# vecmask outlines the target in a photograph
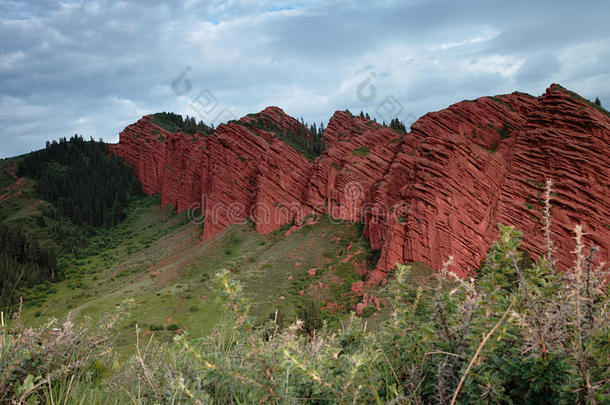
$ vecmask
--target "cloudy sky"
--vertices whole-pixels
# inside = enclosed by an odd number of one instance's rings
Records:
[[[365,110],[381,121],[397,114],[406,123],[427,112],[437,110],[461,100],[517,90],[539,95],[555,81],[589,98],[599,97],[605,106],[610,106],[610,4],[606,1],[481,1],[389,0],[363,2],[304,0],[287,1],[121,0],[108,1],[88,0],[0,0],[0,157],[12,156],[42,147],[47,140],[76,133],[115,142],[121,129],[145,114],[160,111],[174,111],[216,124],[274,104],[309,122],[326,122],[336,109]]]

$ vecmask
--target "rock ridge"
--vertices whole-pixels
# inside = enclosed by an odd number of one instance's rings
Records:
[[[176,207],[179,212],[195,208],[203,217],[203,238],[209,238],[232,224],[251,218],[258,232],[270,233],[288,224],[300,225],[322,214],[341,220],[364,222],[364,231],[374,249],[382,250],[378,264],[367,276],[367,281],[374,284],[382,282],[396,263],[410,261],[423,262],[438,270],[450,254],[454,257],[454,270],[464,277],[479,265],[489,247],[498,234],[497,223],[514,225],[524,233],[523,247],[534,256],[543,253],[545,244],[541,237],[544,184],[548,178],[554,182],[551,232],[557,248],[558,267],[569,269],[573,248],[572,229],[578,222],[586,225],[586,243],[599,246],[598,259],[607,262],[610,246],[610,118],[607,113],[559,85],[552,85],[539,97],[518,93],[462,101],[442,110],[426,114],[415,122],[407,134],[342,111],[334,112],[323,135],[326,150],[312,162],[280,138],[277,128],[288,129],[309,137],[307,128],[275,106],[219,126],[212,135],[173,133],[155,125],[149,115],[122,130],[118,144],[111,148],[134,167],[146,193],[162,195],[162,204]]]

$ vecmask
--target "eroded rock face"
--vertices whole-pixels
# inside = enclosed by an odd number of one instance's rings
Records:
[[[145,116],[137,122],[126,127],[120,134],[120,142],[111,149],[116,153],[124,157],[127,161],[133,165],[144,190],[148,194],[160,194],[162,190],[162,184],[165,168],[165,140],[172,134],[158,126],[153,124],[150,116]]]
[[[221,126],[209,137],[170,133],[156,126],[146,117],[125,129],[115,150],[134,166],[147,194],[161,193],[163,204],[176,206],[179,212],[200,203],[205,217],[203,237],[208,238],[234,223],[251,218],[260,233],[269,233],[289,223],[301,224],[313,214],[327,214],[334,218],[365,222],[365,232],[373,248],[382,250],[377,269],[368,274],[368,283],[379,283],[397,262],[420,261],[438,270],[450,255],[454,256],[454,270],[463,276],[478,266],[497,233],[497,223],[512,224],[524,232],[524,247],[535,256],[543,253],[545,244],[541,237],[544,184],[548,178],[554,181],[552,234],[557,247],[558,266],[569,268],[573,248],[572,229],[577,222],[585,225],[587,243],[599,246],[598,259],[607,261],[610,245],[610,117],[567,90],[554,84],[539,98],[520,93],[460,102],[444,110],[427,114],[413,124],[408,135],[341,111],[335,112],[324,133],[326,151],[312,163],[278,137],[278,128],[295,130],[301,124],[278,108],[272,107]]]
[[[378,279],[384,278],[383,272],[394,267],[396,262],[415,261],[426,263],[438,270],[450,254],[454,256],[454,269],[463,275],[479,263],[496,235],[496,208],[500,190],[509,171],[512,146],[526,122],[527,111],[537,100],[532,97],[516,94],[491,98],[485,97],[472,102],[465,101],[438,112],[427,114],[414,123],[387,175],[379,185],[374,196],[368,230],[373,247],[383,249],[377,271],[373,276]]]
[[[149,115],[125,129],[120,136],[120,142],[112,149],[135,167],[145,192],[149,194],[161,194],[163,205],[175,206],[179,212],[197,207],[204,217],[203,238],[209,238],[232,224],[252,218],[259,232],[269,233],[288,223],[302,222],[311,210],[306,210],[307,186],[311,176],[312,164],[299,153],[278,138],[278,130],[295,130],[302,125],[276,107],[269,107],[259,113],[219,126],[211,136],[195,135],[168,132],[153,124]],[[303,127],[303,134],[308,137],[308,131]]]
[[[330,215],[334,218],[360,222],[365,220],[367,208],[366,204],[371,201],[371,195],[374,188],[385,175],[399,150],[405,134],[380,125],[375,122],[356,117],[345,111],[337,111],[330,120],[324,134],[327,147],[324,153],[316,160],[308,191],[308,204],[316,210]]]
[[[535,254],[542,254],[544,245],[541,229],[545,178],[554,181],[551,231],[558,253],[557,257],[560,267],[567,268],[574,262],[572,252],[575,247],[573,236],[574,225],[581,223],[586,233],[587,244],[599,246],[598,259],[608,263],[610,248],[610,119],[608,115],[588,105],[576,95],[554,84],[549,88],[529,115],[526,124],[513,145],[510,163],[510,171],[501,190],[495,220],[502,223],[515,224],[524,234],[524,244],[529,251]]]

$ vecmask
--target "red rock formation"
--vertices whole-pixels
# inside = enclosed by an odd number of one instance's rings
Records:
[[[515,95],[492,98],[484,97],[473,102],[465,101],[438,112],[427,114],[412,125],[411,130],[387,175],[377,188],[368,228],[368,233],[373,247],[383,249],[378,270],[384,272],[394,267],[396,262],[415,261],[427,263],[434,268],[440,268],[449,255],[454,255],[455,268],[463,274],[478,264],[496,235],[494,214],[499,192],[509,168],[508,159],[512,144],[526,121],[524,113],[537,100],[531,96]],[[383,274],[375,273],[376,279],[382,278]]]
[[[524,246],[535,255],[543,253],[545,245],[541,231],[545,179],[554,181],[551,231],[557,250],[560,267],[567,268],[573,261],[572,252],[575,247],[573,236],[574,224],[582,223],[588,244],[601,247],[598,258],[608,263],[610,248],[610,119],[608,115],[590,106],[577,95],[557,85],[553,85],[540,97],[536,106],[530,113],[526,124],[514,143],[510,161],[511,169],[501,190],[495,221],[514,225],[524,232]]]
[[[301,221],[304,217],[305,188],[310,177],[311,165],[305,158],[277,137],[276,129],[293,129],[301,125],[293,118],[288,116],[276,107],[269,107],[258,114],[244,117],[239,121],[220,126],[208,140],[207,147],[208,158],[207,177],[202,191],[206,199],[204,212],[206,217],[203,234],[204,239],[212,236],[231,224],[240,222],[249,217],[254,221],[259,232],[268,233],[294,221]]]
[[[129,125],[121,132],[119,144],[112,149],[118,154],[122,156],[134,166],[144,191],[148,194],[159,194],[162,190],[162,183],[165,167],[165,140],[169,137],[171,133],[158,126],[153,124],[149,116],[145,116],[136,123]]]
[[[279,129],[297,129],[300,124],[275,106],[221,126],[208,138],[168,132],[156,126],[146,117],[126,128],[114,150],[133,164],[147,194],[161,193],[163,204],[175,205],[180,211],[202,202],[205,218],[203,238],[210,237],[233,223],[252,217],[258,232],[269,233],[288,223],[301,224],[309,214],[324,213],[336,218],[366,222],[365,230],[373,248],[383,251],[376,270],[367,276],[369,283],[378,283],[397,262],[420,261],[438,269],[450,254],[454,256],[455,270],[464,275],[478,265],[497,234],[497,223],[511,224],[524,231],[524,245],[534,256],[544,252],[544,241],[540,239],[542,185],[549,177],[555,184],[552,233],[555,240],[560,268],[567,268],[573,246],[571,231],[576,222],[586,224],[586,242],[600,246],[599,259],[607,261],[610,247],[610,201],[608,194],[610,183],[610,117],[556,84],[539,98],[520,93],[460,102],[444,110],[427,114],[412,125],[410,133],[404,134],[342,111],[334,113],[324,134],[326,151],[312,163],[278,137]]]
[[[115,152],[122,156],[135,167],[145,192],[149,194],[161,193],[162,204],[174,206],[181,212],[192,207],[201,209],[205,217],[203,237],[207,239],[232,224],[244,221],[248,216],[253,219],[259,232],[266,233],[273,231],[288,223],[304,221],[305,215],[305,206],[307,187],[311,174],[311,163],[300,154],[277,137],[278,130],[294,130],[302,125],[276,107],[269,107],[258,114],[254,114],[218,127],[212,136],[207,137],[168,132],[155,125],[148,115],[121,132],[119,144],[114,147]],[[303,129],[304,134],[308,137],[308,131]]]
[[[312,164],[298,152],[278,139],[274,137],[263,161],[259,164],[257,182],[255,206],[251,209],[251,216],[256,225],[256,230],[261,233],[269,233],[278,229],[283,225],[289,223],[302,224],[310,211],[305,205],[307,195],[306,192],[312,172]]]
[[[324,133],[327,148],[321,157],[316,160],[308,192],[308,204],[320,212],[328,213],[334,218],[356,221],[364,221],[365,204],[370,198],[373,187],[383,178],[400,147],[404,133],[400,133],[371,121],[355,117],[344,111],[339,111],[333,115]]]

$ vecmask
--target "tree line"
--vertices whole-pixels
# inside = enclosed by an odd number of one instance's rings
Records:
[[[278,136],[287,143],[292,146],[310,160],[312,160],[321,155],[325,148],[323,136],[324,129],[324,125],[321,121],[319,128],[316,124],[308,125],[301,116],[300,121],[300,125],[295,126],[297,127],[286,128],[282,125],[279,129]],[[309,130],[309,135],[307,132],[307,127]]]
[[[391,120],[389,125],[386,124],[385,121],[381,124],[384,126],[389,126],[390,128],[404,132],[406,132],[406,127],[403,122],[398,119],[399,118],[395,118]],[[361,110],[358,116],[362,119],[371,120],[371,119],[368,113],[365,113]],[[376,122],[376,119],[373,119],[374,122]]]
[[[80,136],[76,135],[69,139],[63,138],[58,141],[48,142],[43,150],[33,152],[23,158],[18,167],[18,175],[35,180],[34,190],[37,197],[48,202],[36,214],[17,222],[0,224],[0,307],[11,307],[18,297],[17,290],[24,287],[29,288],[40,284],[63,279],[63,271],[58,268],[57,256],[68,253],[78,254],[79,249],[87,245],[87,237],[98,229],[116,225],[126,217],[125,211],[131,200],[142,193],[140,184],[133,169],[126,165],[121,157],[113,155],[103,141],[85,140]]]
[[[319,127],[314,124],[310,125],[306,123],[302,117],[298,120],[300,125],[291,125],[285,126],[283,122],[279,125],[257,114],[251,114],[255,119],[246,124],[241,121],[236,121],[239,125],[244,125],[259,129],[266,130],[274,132],[277,136],[307,158],[312,161],[317,157],[321,155],[325,148],[323,136],[324,129],[324,125],[321,121]]]
[[[33,287],[35,285],[54,280],[63,278],[63,274],[57,274],[57,257],[54,251],[41,245],[37,239],[26,235],[20,227],[9,227],[4,224],[0,224],[0,307],[9,306],[17,300],[15,289],[19,286]]]
[[[153,122],[158,125],[167,130],[175,132],[181,131],[188,134],[201,133],[207,135],[211,134],[214,130],[213,125],[209,126],[200,121],[198,123],[195,117],[189,117],[188,115],[184,118],[179,114],[168,112],[155,113],[153,117]]]
[[[58,141],[48,142],[45,149],[30,154],[20,163],[18,171],[20,176],[25,176],[36,180],[36,192],[43,199],[53,204],[56,209],[56,215],[68,218],[79,226],[98,227],[109,227],[117,224],[126,217],[124,211],[131,197],[141,193],[141,187],[133,169],[127,166],[121,158],[112,154],[104,142],[91,140],[86,142],[81,136],[76,135],[69,139],[63,138]]]

